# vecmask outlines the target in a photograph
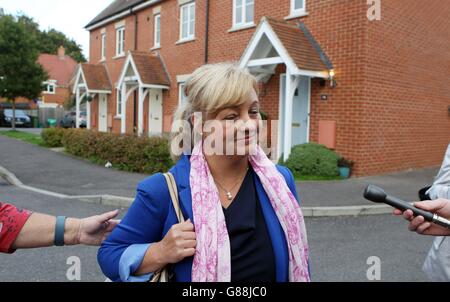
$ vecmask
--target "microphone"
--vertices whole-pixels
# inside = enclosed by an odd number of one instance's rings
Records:
[[[388,195],[383,189],[374,185],[368,185],[364,192],[364,197],[369,200],[376,203],[384,203],[402,211],[412,210],[414,216],[423,216],[426,221],[432,222],[445,228],[450,229],[450,221],[433,213],[415,207],[407,202],[393,196]]]

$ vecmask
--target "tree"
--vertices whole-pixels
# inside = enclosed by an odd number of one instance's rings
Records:
[[[63,33],[58,31],[54,29],[50,29],[50,30],[42,32],[39,41],[40,48],[40,52],[43,53],[57,54],[57,51],[60,46],[64,46],[67,55],[71,56],[75,60],[78,62],[87,62],[82,52],[81,46],[80,46],[73,40],[66,37]]]
[[[38,41],[37,45],[39,53],[57,54],[58,49],[61,45],[65,48],[66,54],[73,58],[76,62],[86,62],[86,59],[83,54],[81,46],[77,44],[74,40],[69,38],[63,33],[54,29],[50,29],[46,31],[41,31],[39,28],[39,24],[35,22],[32,18],[27,16],[21,13],[17,18],[18,22],[24,25],[29,35],[31,35]]]
[[[48,79],[48,75],[37,61],[39,53],[36,39],[31,35],[29,35],[24,24],[16,21],[14,17],[6,15],[0,18],[0,97],[5,98],[12,103],[13,111],[12,127],[15,131],[15,102],[17,98],[22,97],[29,99],[35,99],[39,97],[42,91],[42,83]]]

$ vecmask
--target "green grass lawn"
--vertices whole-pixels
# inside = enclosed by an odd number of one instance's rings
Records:
[[[11,130],[7,131],[0,131],[0,135],[4,135],[5,136],[23,141],[29,143],[40,146],[44,146],[44,143],[40,135],[33,134],[19,131],[14,131]]]

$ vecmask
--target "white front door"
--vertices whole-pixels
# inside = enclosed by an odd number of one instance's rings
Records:
[[[149,111],[149,131],[148,131],[150,135],[161,135],[163,130],[162,117],[163,108],[162,107],[162,89],[150,89],[149,96],[150,96]]]
[[[107,98],[106,94],[100,94],[99,99],[99,117],[98,130],[101,132],[107,132]]]
[[[310,78],[306,77],[301,77],[296,91],[294,95],[293,101],[292,120],[292,146],[303,144],[308,142],[309,118],[309,100]]]
[[[309,142],[309,131],[310,99],[310,78],[301,76],[301,77],[293,98],[292,121],[291,127],[292,131],[291,147]],[[280,97],[279,110],[280,114],[279,127],[279,138],[278,155],[280,156],[284,149],[283,140],[285,129],[288,125],[285,125],[285,110],[286,80],[286,76],[283,74],[280,79]]]

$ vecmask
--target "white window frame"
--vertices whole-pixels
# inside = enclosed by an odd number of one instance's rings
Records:
[[[254,11],[255,13],[255,0],[242,0],[242,8],[241,6],[242,19],[240,23],[237,23],[236,17],[237,7],[237,0],[233,0],[233,28],[237,28],[246,27],[254,25],[254,20],[255,16]],[[253,2],[253,20],[249,21],[246,20],[247,14],[247,7],[248,3],[246,2]]]
[[[101,38],[101,61],[105,61],[106,59],[106,33],[102,33]]]
[[[161,14],[155,14],[154,17],[154,47],[152,48],[160,48],[161,46]],[[159,22],[159,31],[157,25]]]
[[[46,86],[44,91],[42,92],[45,94],[56,94],[56,80],[50,80],[42,83]],[[50,90],[49,87],[53,87],[53,91]]]
[[[195,12],[196,8],[195,1],[191,1],[193,2],[190,2],[180,6],[180,38],[179,42],[193,40],[195,39],[195,30],[196,14]],[[187,36],[183,38],[183,23],[186,23],[184,19],[183,10],[186,6],[187,8]],[[192,5],[194,8],[193,25],[193,29],[192,27],[191,29],[191,14],[190,14]],[[192,29],[192,34],[190,34],[191,30]]]
[[[117,57],[126,55],[125,54],[125,26],[121,26],[116,29],[116,55]]]
[[[302,16],[306,14],[306,1],[308,0],[303,0],[303,7],[301,8],[295,8],[295,1],[297,0],[291,0],[291,10],[290,15],[293,16]]]
[[[121,89],[116,89],[117,94],[116,95],[116,117],[121,118],[122,116],[122,93]]]
[[[185,84],[187,84],[184,82],[180,82],[178,83],[179,93],[179,105],[185,104],[184,103],[186,100],[187,102],[187,97],[184,93]]]

